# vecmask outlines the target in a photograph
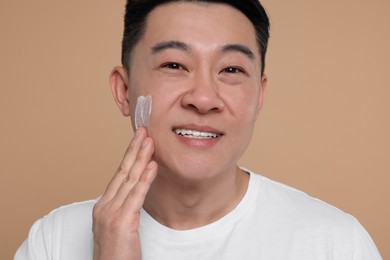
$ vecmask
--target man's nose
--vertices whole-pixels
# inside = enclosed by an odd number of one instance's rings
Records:
[[[222,111],[224,107],[224,103],[220,95],[220,90],[216,81],[213,76],[208,73],[201,74],[195,75],[190,88],[182,98],[181,103],[184,108],[190,109],[198,113],[205,114],[211,112],[218,112]]]

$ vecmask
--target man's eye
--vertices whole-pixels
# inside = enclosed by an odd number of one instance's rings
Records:
[[[223,72],[230,73],[243,73],[245,72],[241,69],[236,67],[227,67],[229,68],[225,68],[223,71]]]
[[[163,67],[171,69],[174,69],[178,70],[183,69],[185,68],[181,65],[177,63],[165,63],[167,64],[163,64],[162,67]]]

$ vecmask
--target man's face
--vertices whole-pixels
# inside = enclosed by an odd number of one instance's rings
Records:
[[[128,84],[128,93],[131,115],[134,115],[137,96],[151,94],[153,103],[149,131],[149,135],[154,140],[155,148],[154,159],[158,162],[160,174],[167,172],[189,179],[203,179],[231,171],[235,171],[237,161],[245,151],[250,141],[257,115],[260,109],[266,80],[261,78],[261,67],[258,47],[254,28],[250,21],[239,11],[227,5],[182,2],[162,5],[154,9],[148,16],[145,33],[132,51]]]

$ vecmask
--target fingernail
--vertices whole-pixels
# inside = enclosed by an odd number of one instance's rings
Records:
[[[151,170],[154,166],[155,165],[152,160],[151,162],[149,162],[146,168],[147,170]]]

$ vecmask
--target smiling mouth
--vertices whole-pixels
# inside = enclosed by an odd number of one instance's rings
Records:
[[[189,138],[204,139],[217,138],[223,135],[221,133],[205,132],[187,129],[173,129],[173,132],[178,135]]]

